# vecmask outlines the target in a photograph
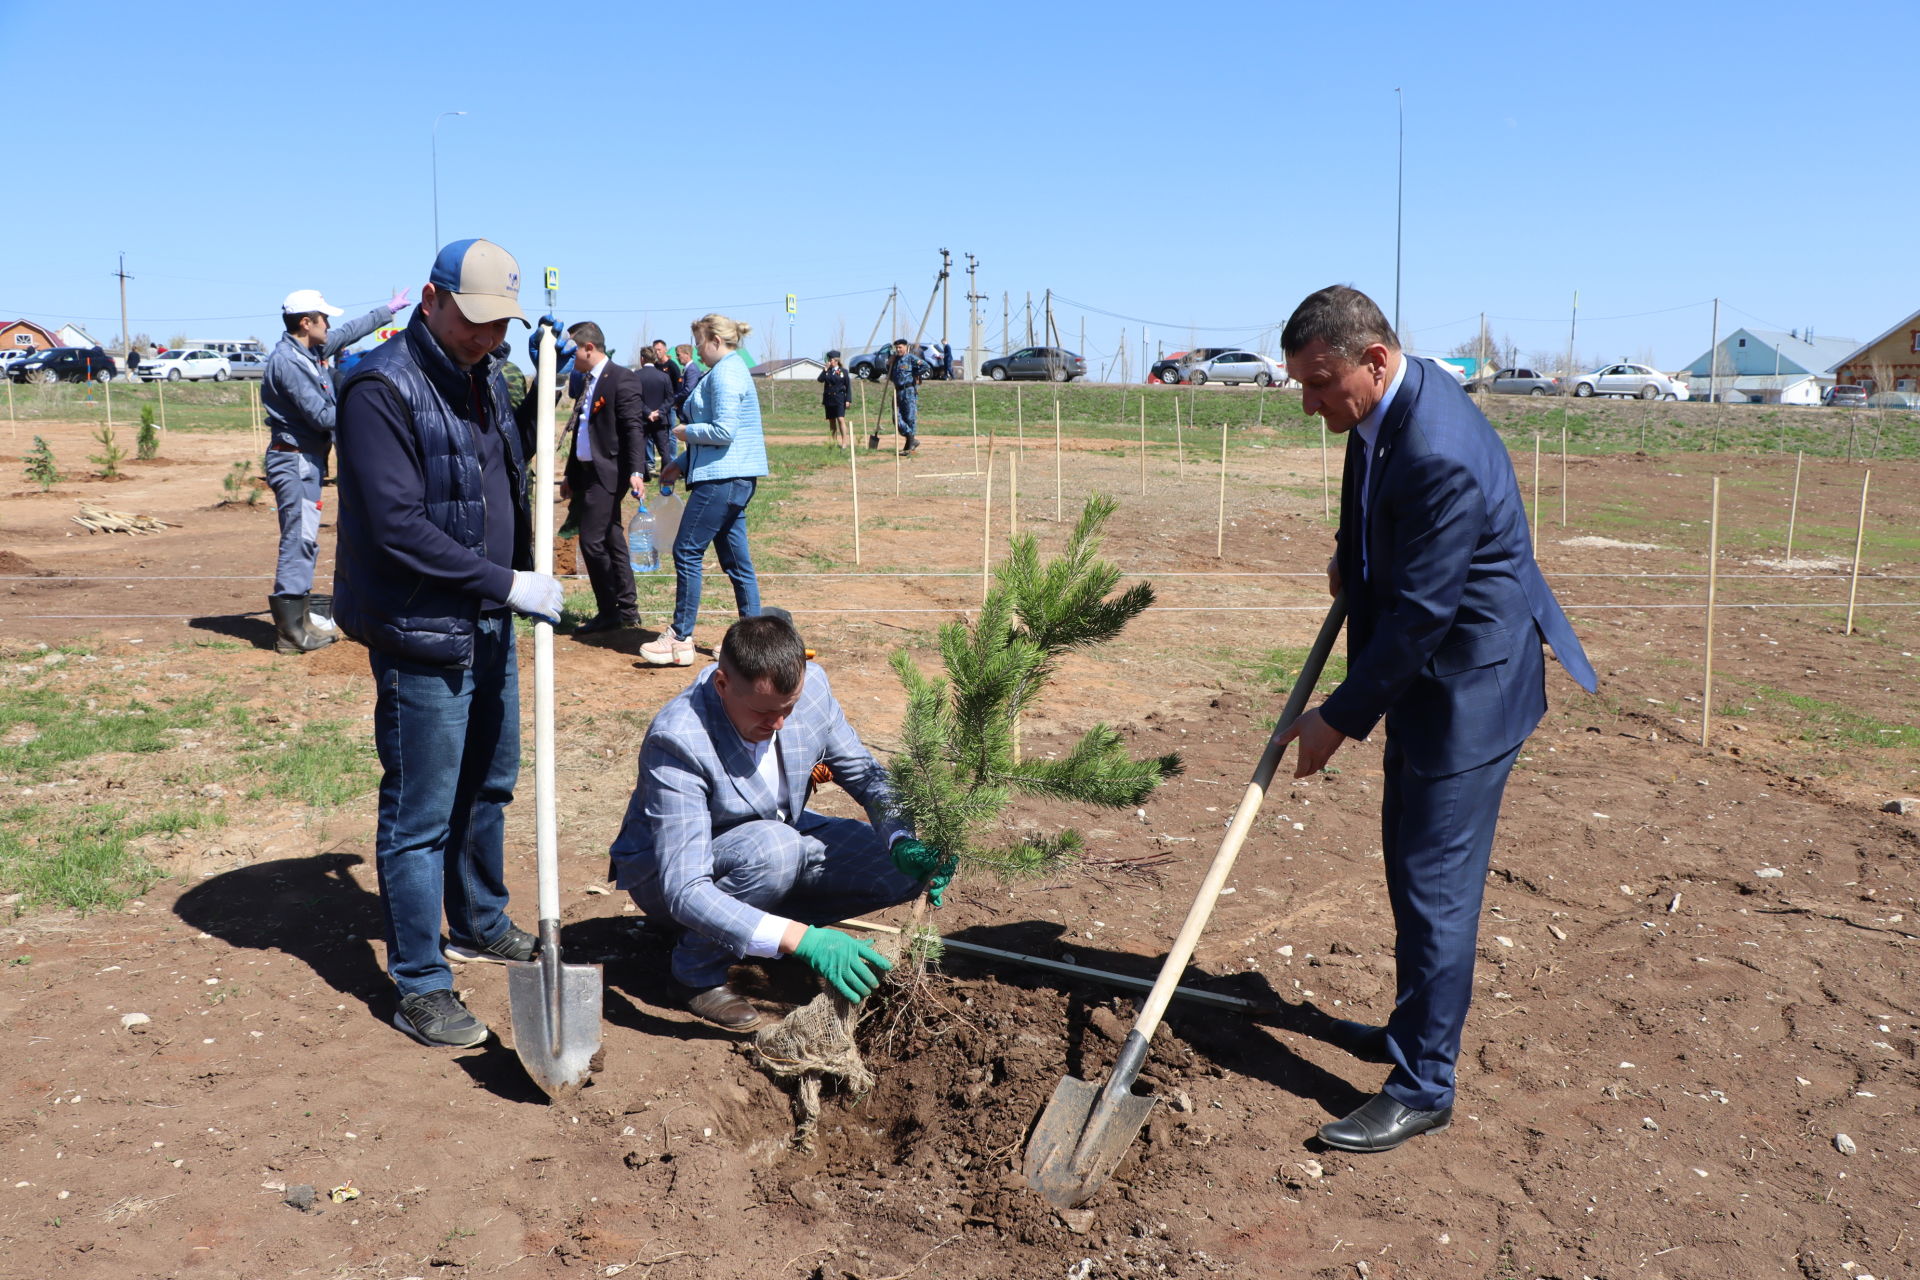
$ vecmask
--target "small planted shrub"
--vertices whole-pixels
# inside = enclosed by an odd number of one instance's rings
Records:
[[[155,421],[154,406],[144,404],[141,409],[139,430],[136,443],[136,458],[141,461],[151,460],[157,456],[159,445],[159,439]]]
[[[126,460],[126,453],[117,443],[115,430],[108,424],[102,424],[92,435],[101,448],[100,454],[89,455],[89,460],[100,468],[99,474],[103,479],[112,480],[120,475],[120,463]]]
[[[36,435],[32,447],[25,456],[25,477],[34,483],[44,492],[48,490],[62,478],[50,448],[42,437]]]

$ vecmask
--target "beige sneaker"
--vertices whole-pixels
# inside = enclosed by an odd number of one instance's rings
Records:
[[[640,645],[639,655],[650,664],[686,666],[691,665],[695,658],[695,649],[691,641],[678,639],[670,630],[662,633],[656,640]]]

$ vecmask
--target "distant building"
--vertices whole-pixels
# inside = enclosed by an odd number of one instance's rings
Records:
[[[57,330],[55,335],[58,340],[55,345],[67,347],[94,347],[102,345],[78,325],[69,323]]]
[[[1831,366],[1831,371],[1838,382],[1864,386],[1871,392],[1920,390],[1920,311],[1909,316],[1875,339],[1848,352]]]
[[[56,334],[24,318],[0,325],[0,350],[39,350],[62,345]]]
[[[1854,339],[1804,336],[1796,331],[1775,331],[1740,328],[1727,335],[1718,346],[1682,370],[1696,399],[1706,399],[1710,386],[1722,401],[1732,403],[1819,404],[1824,390],[1834,384],[1832,365],[1858,345]]]
[[[754,378],[770,378],[778,380],[814,381],[825,368],[824,363],[809,357],[766,360],[753,367],[751,373]]]

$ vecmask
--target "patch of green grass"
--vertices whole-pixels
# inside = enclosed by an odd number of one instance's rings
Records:
[[[1303,667],[1310,652],[1308,647],[1280,646],[1269,650],[1253,664],[1254,678],[1261,684],[1282,693],[1290,692]],[[1329,655],[1316,686],[1316,691],[1330,691],[1346,677],[1347,664],[1345,656],[1336,652]]]
[[[1911,748],[1916,744],[1912,724],[1886,721],[1842,704],[1760,684],[1730,699],[1718,713],[1732,718],[1760,714],[1797,726],[1801,740],[1818,744],[1877,748]]]
[[[36,685],[0,690],[0,773],[38,781],[64,763],[112,753],[151,753],[170,749],[178,740],[169,730],[200,728],[209,721],[214,701],[211,696],[171,700],[147,701],[135,698],[116,706],[103,705],[102,699]]]
[[[295,801],[311,809],[330,809],[367,792],[377,781],[377,758],[375,748],[364,732],[344,721],[311,721],[296,731],[256,735],[256,749],[242,753],[239,762],[244,769],[261,777],[246,795],[249,800],[269,797]]]
[[[160,870],[128,846],[142,836],[224,825],[225,815],[213,810],[171,809],[143,814],[115,805],[92,805],[60,813],[44,805],[26,805],[0,813],[0,888],[22,894],[24,905],[64,907],[81,913],[117,908],[164,878]]]

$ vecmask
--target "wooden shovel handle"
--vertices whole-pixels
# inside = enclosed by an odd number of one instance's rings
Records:
[[[1150,1041],[1173,995],[1215,905],[1220,892],[1257,815],[1284,750],[1281,738],[1305,708],[1348,611],[1343,593],[1334,600],[1298,676],[1284,708],[1181,929],[1142,1008],[1134,1028],[1145,1041]]]

